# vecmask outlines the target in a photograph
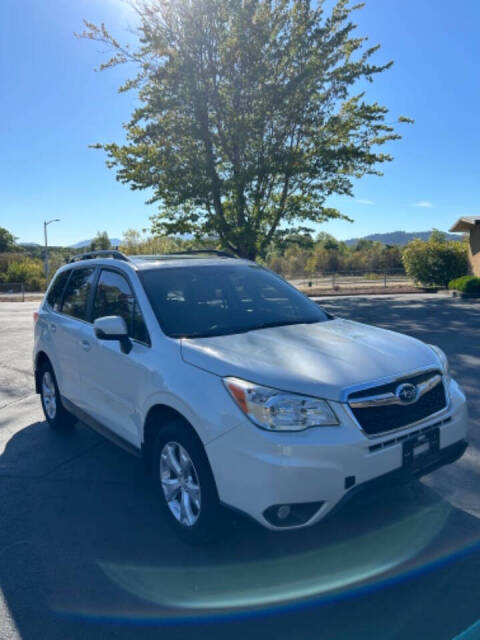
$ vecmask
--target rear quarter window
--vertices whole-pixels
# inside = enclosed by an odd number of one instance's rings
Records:
[[[60,272],[58,275],[56,275],[47,295],[47,304],[56,312],[60,311],[63,293],[71,271],[69,270]]]

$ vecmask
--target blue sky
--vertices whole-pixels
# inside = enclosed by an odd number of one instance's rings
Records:
[[[3,0],[0,27],[0,64],[2,81],[1,122],[0,222],[23,241],[42,242],[43,220],[60,217],[62,222],[50,226],[50,244],[69,244],[93,236],[99,230],[107,230],[111,237],[119,237],[128,227],[145,228],[154,208],[144,204],[146,196],[116,182],[114,173],[105,167],[103,152],[89,149],[88,144],[123,140],[122,122],[127,120],[135,99],[134,94],[117,94],[118,85],[132,72],[126,68],[97,73],[93,70],[104,57],[98,44],[74,39],[72,32],[82,30],[82,18],[104,23],[119,37],[133,19],[121,0]],[[320,228],[344,239],[376,232],[425,230],[434,227],[446,230],[460,215],[479,214],[480,191],[478,151],[480,140],[479,116],[480,86],[478,69],[480,6],[479,0],[367,0],[366,7],[355,15],[360,34],[369,36],[370,43],[382,43],[377,62],[393,59],[396,65],[368,87],[368,96],[390,107],[392,119],[404,114],[415,119],[414,126],[403,125],[404,139],[391,145],[394,162],[384,166],[383,178],[367,177],[357,183],[353,199],[333,198],[331,203],[356,220],[353,224],[341,221],[327,223]]]

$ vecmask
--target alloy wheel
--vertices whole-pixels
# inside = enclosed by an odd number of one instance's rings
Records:
[[[184,526],[192,527],[198,520],[201,510],[201,491],[197,472],[189,454],[179,443],[171,441],[165,444],[160,454],[160,478],[164,496],[170,511],[177,521]]]
[[[57,409],[56,392],[55,386],[52,375],[49,371],[45,371],[42,378],[42,396],[43,402],[47,416],[52,420],[54,420],[56,416]]]

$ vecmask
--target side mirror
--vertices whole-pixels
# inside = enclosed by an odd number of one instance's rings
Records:
[[[119,341],[122,352],[126,354],[130,353],[132,348],[132,344],[128,334],[127,326],[125,320],[119,316],[104,316],[106,317],[97,318],[94,322],[94,332],[98,340],[113,341]]]

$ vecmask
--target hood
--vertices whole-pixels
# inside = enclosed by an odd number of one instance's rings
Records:
[[[334,319],[326,322],[261,329],[239,334],[182,340],[182,356],[185,362],[220,376],[234,376],[259,384],[288,391],[306,394],[333,400],[340,400],[343,389],[384,378],[400,376],[422,368],[440,366],[437,356],[429,346],[406,335],[342,319]]]

